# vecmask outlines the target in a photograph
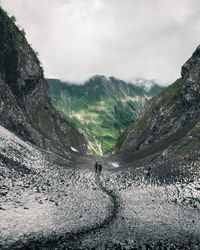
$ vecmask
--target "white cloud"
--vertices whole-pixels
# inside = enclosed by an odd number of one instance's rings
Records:
[[[25,28],[28,40],[39,53],[47,77],[55,77],[76,82],[84,81],[92,75],[97,74],[111,75],[128,81],[138,77],[142,77],[152,79],[156,79],[161,82],[170,83],[180,76],[180,70],[182,65],[189,57],[199,42],[200,32],[199,26],[200,22],[200,4],[199,0],[95,0],[14,0],[1,0],[2,4],[11,15],[15,15],[20,25]]]

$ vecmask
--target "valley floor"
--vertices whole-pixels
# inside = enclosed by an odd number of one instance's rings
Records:
[[[0,249],[200,249],[200,165],[199,152],[191,159],[170,162],[166,160],[144,165],[136,161],[133,166],[122,167],[109,157],[99,158],[103,163],[103,173],[99,176],[94,173],[95,157],[76,158],[76,152],[72,158],[60,158],[48,152],[42,152],[28,143],[22,141],[0,126]],[[167,172],[167,177],[163,174]]]

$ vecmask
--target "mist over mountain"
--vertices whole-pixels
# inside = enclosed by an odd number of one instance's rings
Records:
[[[82,82],[86,80],[95,73],[97,74],[112,75],[127,82],[139,76],[149,79],[154,78],[160,82],[169,84],[179,76],[179,70],[183,62],[189,57],[199,40],[200,34],[199,25],[200,19],[199,15],[200,9],[200,2],[197,0],[148,0],[128,0],[124,1],[116,0],[76,0],[72,1],[66,0],[1,0],[2,5],[6,8],[11,15],[15,15],[18,23],[25,28],[29,41],[39,53],[45,70],[45,76],[49,78],[54,78],[77,82]]]
[[[136,84],[131,84],[113,77],[108,77],[97,75],[92,77],[87,81],[80,85],[65,82],[55,79],[48,79],[50,86],[50,92],[52,97],[53,103],[59,112],[84,134],[88,142],[88,152],[96,154],[107,154],[113,151],[115,148],[116,141],[121,131],[135,120],[144,104],[147,100],[159,93],[164,88],[159,86],[156,82],[150,81],[143,79],[137,79]]]
[[[118,145],[121,151],[128,151],[124,155],[131,157],[129,160],[131,160],[137,152],[147,149],[143,156],[146,154],[146,156],[161,151],[165,151],[164,155],[169,154],[177,155],[186,151],[191,150],[198,149],[200,145],[200,87],[199,83],[200,75],[200,46],[198,46],[189,60],[182,66],[181,73],[181,78],[177,79],[174,83],[165,89],[156,96],[147,102],[138,119],[121,137],[118,141]]]
[[[200,249],[200,222],[199,218],[200,204],[200,61],[200,47],[199,45],[189,60],[183,65],[180,78],[164,90],[154,82],[151,88],[146,88],[147,80],[139,79],[140,86],[126,83],[113,77],[94,76],[81,86],[64,83],[59,80],[53,79],[46,81],[37,54],[27,42],[24,30],[16,26],[14,17],[9,17],[5,11],[0,8],[0,250],[19,250],[70,249],[74,250],[97,249],[111,250],[116,249],[138,249],[181,250]],[[87,155],[86,151],[88,142],[90,152],[98,154],[112,152],[116,138],[117,142],[115,153],[104,156]]]

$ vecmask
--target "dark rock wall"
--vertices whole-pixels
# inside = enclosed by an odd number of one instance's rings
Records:
[[[157,96],[149,101],[146,105],[137,121],[128,131],[124,137],[125,139],[120,150],[130,150],[133,152],[140,150],[153,143],[157,143],[162,140],[166,144],[165,147],[175,144],[181,140],[181,142],[184,147],[183,138],[188,139],[187,136],[190,131],[195,127],[196,135],[199,135],[200,128],[197,126],[200,119],[200,45],[195,51],[190,59],[183,65],[181,74],[183,78],[181,78],[164,90]],[[190,141],[190,146],[195,145],[194,141]]]
[[[0,125],[1,125],[13,132],[21,138],[34,144],[44,149],[60,152],[70,151],[71,145],[81,152],[84,153],[86,149],[86,143],[83,136],[78,133],[74,128],[58,115],[52,104],[48,90],[48,85],[43,76],[43,70],[38,59],[36,54],[27,42],[23,33],[12,21],[2,9],[0,9]]]

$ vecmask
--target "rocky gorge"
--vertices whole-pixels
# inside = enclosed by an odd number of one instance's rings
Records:
[[[199,220],[200,202],[200,155],[199,144],[200,140],[199,120],[200,90],[199,86],[200,72],[199,64],[200,60],[199,47],[182,68],[182,77],[147,103],[136,122],[124,131],[121,135],[118,142],[118,148],[114,154],[101,157],[87,155],[85,138],[68,122],[59,116],[52,104],[42,69],[35,53],[25,39],[23,31],[19,29],[5,11],[0,8],[0,249],[139,249],[200,249],[200,224]],[[95,161],[101,162],[104,166],[101,175],[97,175],[94,170]]]

